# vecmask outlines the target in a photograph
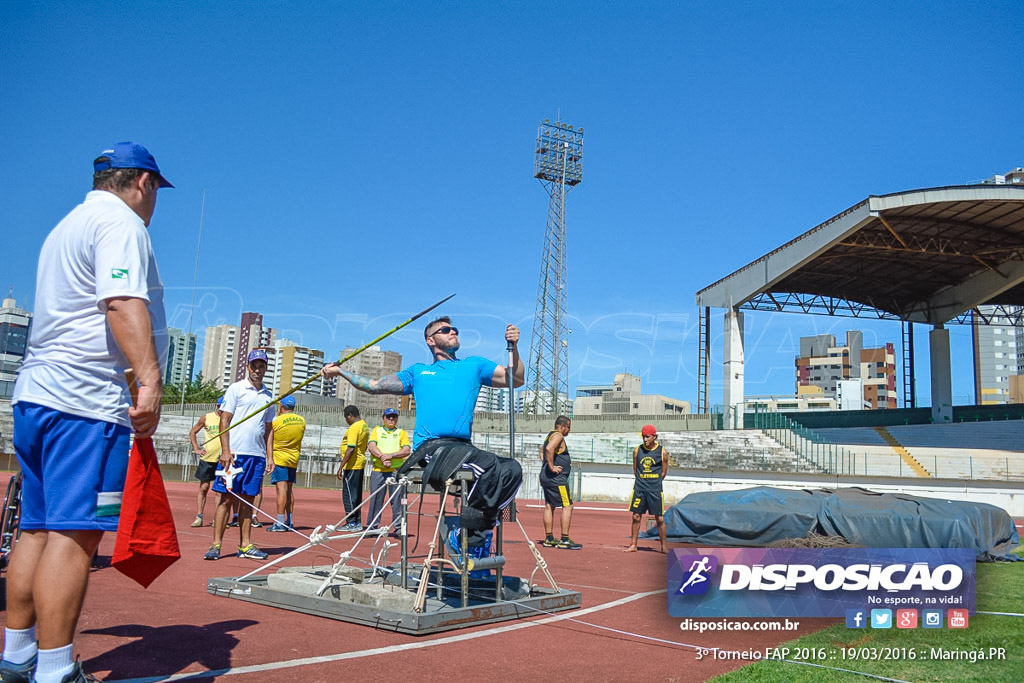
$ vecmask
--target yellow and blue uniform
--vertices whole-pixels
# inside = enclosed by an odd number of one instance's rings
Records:
[[[369,436],[369,428],[365,421],[360,419],[348,427],[340,450],[343,458],[346,450],[350,447],[356,449],[353,455],[344,467],[345,470],[357,470],[362,471],[365,466],[365,458]]]
[[[200,459],[205,462],[214,463],[218,462],[221,451],[221,445],[219,437],[220,431],[220,416],[218,412],[214,411],[204,415],[204,444],[205,454]]]
[[[273,461],[276,466],[296,468],[299,461],[301,445],[306,426],[306,420],[299,415],[291,412],[279,414],[274,420],[272,429],[274,436]]]
[[[353,455],[343,467],[341,475],[343,480],[343,503],[346,513],[345,524],[359,526],[361,522],[361,510],[357,509],[362,500],[364,468],[366,459],[365,455],[369,438],[369,428],[364,420],[360,419],[350,425],[341,446],[341,453],[343,460],[345,452],[349,447],[355,449]]]

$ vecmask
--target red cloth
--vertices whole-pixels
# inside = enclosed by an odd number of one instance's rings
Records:
[[[151,438],[135,440],[129,460],[112,563],[114,567],[143,586],[148,587],[163,571],[181,557],[173,519]]]

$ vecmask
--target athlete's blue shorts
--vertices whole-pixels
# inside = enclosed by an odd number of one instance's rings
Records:
[[[90,530],[117,531],[130,446],[130,428],[115,423],[77,416],[29,402],[20,401],[13,406],[14,426],[14,447],[22,469],[23,481],[21,528],[27,530]]]
[[[254,496],[260,493],[262,486],[262,482],[266,461],[264,457],[248,455],[239,455],[235,454],[234,467],[241,467],[243,471],[234,476],[232,490],[237,493],[249,496]],[[217,477],[211,487],[213,491],[220,493],[226,493],[225,478]]]
[[[271,476],[271,484],[275,484],[278,482],[283,481],[292,483],[296,483],[296,476],[297,468],[293,467],[280,466],[275,464],[275,466]]]

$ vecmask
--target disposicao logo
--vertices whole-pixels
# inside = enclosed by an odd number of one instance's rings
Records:
[[[698,548],[672,551],[669,557],[667,577],[668,611],[672,617],[845,617],[849,625],[853,610],[863,612],[864,623],[853,628],[867,627],[868,613],[872,616],[870,627],[893,628],[892,608],[918,609],[937,606],[962,608],[967,614],[975,608],[975,555],[968,549],[835,548],[809,549]],[[887,627],[874,622],[874,612],[890,611]]]
[[[711,584],[708,576],[717,570],[718,562],[716,557],[709,555],[692,555],[679,557],[679,561],[682,566],[688,566],[687,572],[678,592],[683,595],[698,595],[706,593]]]

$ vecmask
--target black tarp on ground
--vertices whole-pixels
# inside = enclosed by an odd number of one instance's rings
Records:
[[[665,512],[668,540],[712,546],[736,546],[759,547],[781,539],[804,538],[812,533],[829,536],[840,536],[850,543],[868,547],[971,548],[979,560],[1018,559],[1009,552],[1020,544],[1012,518],[1002,509],[992,505],[889,493],[878,493],[862,488],[792,490],[761,486],[733,491],[691,494]],[[651,528],[644,536],[658,535]]]

